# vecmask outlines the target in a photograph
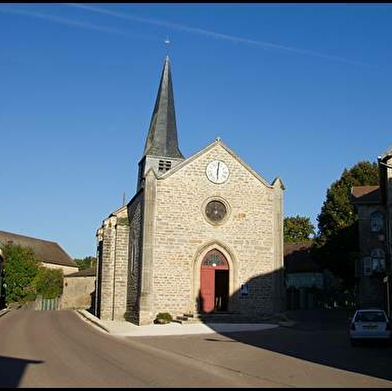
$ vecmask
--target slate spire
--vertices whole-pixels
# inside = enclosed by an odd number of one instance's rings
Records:
[[[144,156],[159,156],[173,158],[184,158],[178,147],[178,142],[173,91],[169,56],[166,56],[156,100],[144,151]]]

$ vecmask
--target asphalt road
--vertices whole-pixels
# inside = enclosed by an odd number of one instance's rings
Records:
[[[123,337],[107,334],[85,321],[74,311],[37,311],[13,310],[0,318],[0,387],[153,387],[213,387],[217,388],[248,387],[392,387],[392,348],[379,345],[369,345],[351,348],[341,320],[334,319],[325,321],[318,316],[316,320],[298,321],[295,327],[222,334],[204,334],[188,336]]]
[[[381,342],[373,343],[365,343],[358,347],[351,347],[347,333],[347,312],[299,311],[296,315],[292,314],[291,318],[296,320],[296,324],[289,328],[282,327],[260,331],[228,333],[220,333],[213,336],[193,335],[195,336],[152,337],[144,342],[160,349],[166,349],[179,354],[185,354],[208,363],[215,363],[261,380],[268,380],[275,387],[309,387],[313,388],[336,387],[349,388],[392,387],[392,347]]]

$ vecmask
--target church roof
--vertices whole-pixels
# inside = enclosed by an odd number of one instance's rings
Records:
[[[178,142],[173,91],[169,57],[166,56],[154,109],[146,142],[144,152],[144,156],[148,155],[178,158],[184,158],[178,147]]]
[[[19,245],[23,247],[29,247],[33,249],[35,255],[39,260],[43,262],[65,266],[77,267],[76,262],[55,242],[30,237],[4,231],[0,231],[0,243],[4,245],[10,242]]]

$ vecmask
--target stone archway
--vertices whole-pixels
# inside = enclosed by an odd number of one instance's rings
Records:
[[[195,311],[199,313],[204,306],[204,302],[202,302],[201,290],[202,264],[206,258],[207,254],[214,250],[219,252],[225,261],[225,266],[216,269],[214,273],[214,286],[213,290],[214,300],[215,302],[215,275],[217,278],[217,282],[218,286],[217,290],[218,294],[218,300],[222,289],[227,298],[224,298],[223,306],[218,302],[218,308],[224,308],[221,310],[232,311],[233,309],[232,297],[238,287],[238,281],[236,261],[232,251],[226,246],[218,242],[214,241],[205,244],[197,250],[194,257],[193,268],[192,288],[193,296],[193,303],[191,312]]]
[[[230,272],[228,263],[225,256],[218,249],[211,249],[203,258],[200,270],[200,286],[199,311],[203,312],[222,311],[228,311],[229,287],[229,274]]]

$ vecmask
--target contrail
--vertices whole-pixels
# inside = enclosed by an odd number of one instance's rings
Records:
[[[292,47],[256,40],[238,37],[184,25],[155,19],[139,17],[128,13],[126,14],[121,13],[102,8],[98,8],[79,4],[65,3],[69,6],[88,10],[94,12],[113,16],[119,18],[147,24],[151,24],[196,34],[208,36],[213,38],[251,45],[267,48],[278,49],[311,56],[322,58],[324,59],[338,61],[354,65],[357,65],[369,67],[379,68],[378,66],[337,56]]]
[[[101,26],[91,23],[78,21],[56,16],[43,14],[35,11],[16,9],[9,8],[5,9],[0,7],[0,12],[25,15],[36,18],[44,19],[56,22],[62,24],[70,26],[75,26],[86,29],[99,31],[107,33],[116,34],[132,38],[140,38],[157,41],[157,39],[149,36],[137,34],[130,34],[126,32],[117,29],[106,27]]]

